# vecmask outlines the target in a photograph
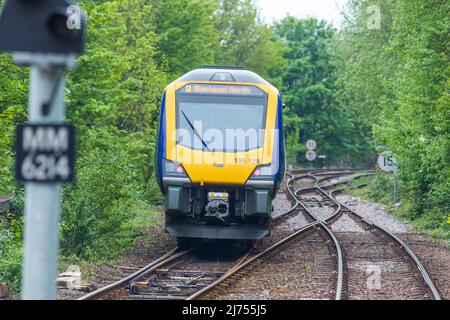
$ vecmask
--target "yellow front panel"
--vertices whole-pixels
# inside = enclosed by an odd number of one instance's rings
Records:
[[[226,184],[241,185],[245,183],[256,166],[261,164],[262,154],[262,149],[253,150],[248,152],[234,153],[212,152],[204,152],[197,150],[193,150],[183,146],[178,145],[176,161],[181,162],[193,183],[204,184]]]
[[[198,83],[207,84],[223,84],[230,85],[230,83],[212,82],[179,82],[173,83],[166,88],[166,125],[167,131],[166,135],[167,159],[182,163],[192,182],[198,184],[221,184],[244,185],[256,166],[271,163],[272,159],[273,146],[273,142],[278,100],[278,92],[274,87],[262,84],[246,83],[233,83],[233,85],[248,85],[258,87],[268,94],[268,102],[266,114],[266,122],[264,142],[263,148],[258,149],[245,152],[229,153],[219,152],[206,152],[199,150],[195,150],[176,144],[176,91],[188,84],[194,84]]]

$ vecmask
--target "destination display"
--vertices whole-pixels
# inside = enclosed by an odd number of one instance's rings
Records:
[[[263,96],[267,94],[257,87],[253,86],[233,85],[204,84],[189,84],[178,90],[178,93],[186,94],[219,95],[230,95],[243,96],[241,95],[250,96]]]

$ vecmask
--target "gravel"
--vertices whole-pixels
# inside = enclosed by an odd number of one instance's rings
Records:
[[[404,234],[400,236],[409,245],[420,260],[422,262],[440,293],[443,299],[450,300],[450,251],[448,245],[444,240],[434,239],[416,234]]]
[[[277,197],[273,200],[273,204],[274,212],[273,210],[274,217],[287,211],[292,208],[292,204],[289,200],[286,194],[283,190],[279,190],[281,191],[277,194]]]
[[[357,224],[353,219],[346,215],[343,215],[343,216],[333,223],[331,228],[333,232],[350,232],[365,233],[366,231]]]
[[[358,197],[356,197],[346,194],[336,195],[336,197],[338,200],[356,212],[360,215],[374,222],[378,225],[392,232],[397,233],[406,233],[411,231],[411,227],[406,224],[395,219],[391,214],[386,211],[386,207],[380,204],[373,203],[368,201],[362,200]]]
[[[421,300],[429,298],[425,295],[426,291],[423,290],[422,283],[415,276],[415,272],[411,267],[409,263],[403,259],[403,255],[392,246],[390,242],[383,241],[377,236],[369,232],[362,233],[358,232],[336,232],[335,235],[339,240],[345,255],[347,270],[347,299],[354,300]]]
[[[239,274],[239,278],[222,285],[222,292],[216,292],[206,298],[210,299],[233,300],[305,300],[314,300],[331,299],[333,286],[335,282],[333,273],[334,267],[334,258],[330,255],[328,246],[317,232],[307,237],[301,238],[290,244],[263,258],[257,263]]]
[[[331,255],[326,236],[319,232],[312,231],[283,246],[247,267],[230,281],[225,282],[221,287],[208,295],[205,299],[238,300],[242,299],[251,300],[314,300],[333,299],[333,289],[336,283],[334,271],[335,267],[335,258]],[[256,252],[259,252],[294,232],[310,222],[300,211],[276,224],[269,236],[260,241]],[[283,210],[275,211],[280,214],[291,208],[293,203],[287,198],[285,193],[281,191],[274,201],[275,205],[285,203]]]

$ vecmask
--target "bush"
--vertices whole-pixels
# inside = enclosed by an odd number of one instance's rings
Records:
[[[5,225],[5,221],[1,219],[0,220],[0,282],[6,282],[12,292],[17,292],[20,290],[21,282],[21,277],[23,245],[22,237],[23,233],[23,226],[22,219],[16,220],[11,219],[8,229]]]
[[[154,182],[147,182],[145,177],[149,177],[148,171],[153,151],[150,145],[145,143],[141,134],[130,134],[126,136],[114,135],[102,129],[96,130],[91,129],[81,136],[80,146],[83,150],[77,163],[77,181],[75,185],[67,186],[64,191],[61,230],[62,234],[61,245],[64,255],[70,255],[74,254],[81,258],[113,258],[131,245],[137,231],[130,224],[140,211],[151,211],[152,209],[145,196],[154,191],[150,187]]]

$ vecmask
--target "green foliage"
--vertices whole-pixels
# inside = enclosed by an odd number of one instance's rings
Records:
[[[279,87],[281,84],[280,72],[286,65],[286,61],[283,56],[286,49],[282,44],[278,36],[274,34],[271,27],[264,24],[260,17],[259,11],[251,0],[219,0],[219,10],[216,11],[215,22],[216,27],[220,35],[220,45],[216,50],[215,62],[219,65],[242,66],[257,73]]]
[[[382,173],[378,173],[373,177],[367,177],[357,178],[351,182],[355,185],[361,185],[365,184],[368,186],[361,189],[348,190],[353,194],[381,203],[388,205],[392,205],[393,190],[394,182],[394,178],[392,174]]]
[[[218,30],[214,27],[214,13],[218,8],[217,1],[213,0],[152,0],[154,11],[155,29],[159,37],[159,41],[157,47],[157,59],[158,65],[174,79],[179,76],[194,69],[210,64],[214,63],[214,54],[219,42],[218,40],[219,36]]]
[[[406,188],[406,192],[411,200],[410,216],[419,216],[423,226],[429,229],[450,229],[447,219],[450,209],[450,200],[448,196],[450,188],[449,163],[449,134],[450,130],[449,87],[449,78],[448,59],[449,55],[448,34],[449,18],[447,14],[449,7],[448,1],[433,1],[432,6],[419,1],[401,1],[397,5],[393,29],[395,30],[390,45],[401,63],[392,83],[395,96],[394,105],[396,110],[392,113],[386,112],[381,115],[380,123],[375,132],[381,141],[394,146],[400,160],[401,178]],[[421,20],[420,26],[416,21]]]
[[[227,65],[233,65],[244,66],[255,47],[258,40],[257,36],[262,25],[258,15],[258,11],[251,0],[220,0],[220,9],[216,17],[216,24],[221,36],[220,47],[217,52],[217,59],[218,64]]]
[[[14,193],[15,189],[13,178],[13,150],[15,129],[16,125],[21,123],[26,119],[27,103],[27,87],[28,83],[26,70],[22,70],[18,67],[12,64],[11,56],[3,53],[0,57],[0,156],[0,195],[9,194]]]
[[[151,206],[161,199],[152,175],[155,129],[161,94],[167,81],[165,73],[157,68],[156,47],[160,44],[155,30],[153,6],[142,0],[129,1],[110,1],[99,4],[86,3],[84,8],[90,14],[87,51],[78,61],[78,68],[70,73],[68,84],[68,119],[76,125],[78,134],[77,183],[66,187],[64,191],[61,229],[62,233],[62,249],[64,254],[87,258],[112,258],[130,246],[136,235],[136,229],[130,223],[141,211],[154,212]],[[149,22],[142,26],[141,21]]]
[[[25,111],[19,107],[11,106],[0,112],[0,155],[1,153],[0,162],[0,195],[13,194],[15,190],[13,165],[14,167],[13,158],[14,157],[13,150],[13,146],[15,138],[15,126],[22,121],[21,119],[25,118]]]
[[[166,82],[165,74],[156,68],[155,57],[158,38],[153,30],[152,17],[152,7],[143,0],[131,0],[126,2],[122,1],[109,1],[99,5],[86,4],[85,8],[89,15],[89,26],[87,52],[78,61],[78,67],[70,75],[68,101],[68,116],[74,123],[90,126],[105,126],[119,129],[129,132],[144,132],[153,130],[161,94]],[[149,21],[149,24],[141,24],[142,21]]]
[[[342,62],[338,79],[342,95],[342,101],[350,106],[359,115],[365,128],[373,127],[373,143],[382,143],[391,147],[399,161],[399,175],[404,215],[410,219],[417,221],[417,225],[427,230],[436,230],[436,234],[449,234],[450,227],[448,216],[450,211],[449,156],[449,70],[448,63],[449,51],[448,32],[449,22],[448,11],[450,7],[448,1],[388,0],[380,1],[382,16],[382,30],[370,30],[366,29],[367,15],[366,10],[372,1],[360,0],[350,2],[349,22],[340,35],[337,47],[337,56]]]
[[[352,111],[357,113],[365,131],[369,133],[374,118],[379,114],[381,101],[388,98],[392,95],[390,91],[390,84],[385,81],[394,71],[397,67],[399,62],[390,50],[386,50],[385,45],[392,33],[392,9],[397,0],[385,0],[378,3],[382,14],[381,29],[368,30],[367,23],[369,18],[368,7],[374,4],[373,1],[365,1],[357,0],[350,2],[345,14],[346,18],[345,26],[334,40],[333,51],[334,64],[338,67],[336,84],[339,90],[337,96],[342,106],[349,106]]]
[[[112,258],[132,244],[136,234],[134,229],[127,227],[127,224],[137,216],[141,210],[153,211],[146,200],[145,168],[149,162],[147,155],[151,153],[151,146],[143,143],[142,134],[138,133],[132,134],[122,137],[112,135],[104,129],[88,130],[80,145],[83,151],[87,149],[91,151],[79,155],[78,160],[77,184],[65,187],[63,206],[63,217],[61,226],[62,236],[62,248],[64,254],[75,254],[80,257],[87,258]]]
[[[335,82],[335,67],[332,62],[330,50],[332,41],[335,35],[335,30],[325,22],[314,19],[300,20],[293,17],[287,17],[275,25],[275,30],[289,50],[283,53],[289,64],[282,72],[284,98],[288,108],[285,113],[288,159],[293,162],[305,164],[306,140],[313,139],[317,141],[319,153],[326,155],[332,165],[341,162],[349,164],[358,164],[363,160],[366,153],[367,144],[358,129],[358,119],[354,117],[351,111],[339,104],[335,96],[336,89]]]
[[[254,70],[267,77],[277,74],[285,61],[280,53],[284,50],[270,28],[257,19],[258,13],[251,1],[239,0],[245,11],[226,12],[227,3],[214,0],[158,1],[128,0],[86,1],[81,3],[89,18],[86,51],[78,60],[76,69],[68,73],[66,96],[68,121],[77,127],[77,183],[64,187],[61,229],[61,247],[64,255],[88,258],[111,258],[131,245],[136,229],[133,220],[144,211],[153,212],[152,207],[162,200],[153,175],[154,140],[162,92],[167,83],[183,73],[206,64],[223,63],[223,57],[240,56],[239,51],[245,55],[244,60],[236,59],[229,64],[249,63]],[[28,81],[27,71],[12,65],[9,55],[0,56],[0,70],[8,70],[0,75],[0,131],[2,135],[0,150],[5,156],[0,159],[0,192],[5,193],[15,192],[19,211],[23,192],[13,183],[13,134],[15,125],[25,122]],[[224,51],[220,46],[220,39],[224,32],[216,21],[222,18],[227,21],[227,39],[234,38]],[[245,29],[252,30],[246,36],[252,43],[241,49],[238,39]]]
[[[6,221],[0,218],[0,282],[7,282],[12,292],[18,292],[20,288],[21,284],[22,249],[22,243],[23,245],[22,236],[23,224],[22,219],[16,219],[12,215],[8,215],[9,226],[6,228]]]

